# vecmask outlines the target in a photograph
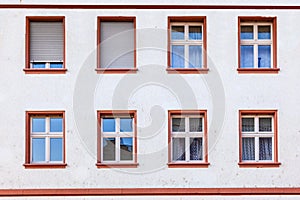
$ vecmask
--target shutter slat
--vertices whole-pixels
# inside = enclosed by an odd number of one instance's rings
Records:
[[[30,22],[30,60],[33,61],[45,61],[49,62],[54,61],[63,61],[63,54],[64,42],[63,23],[61,22]]]

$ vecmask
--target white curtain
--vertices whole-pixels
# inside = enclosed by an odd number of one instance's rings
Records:
[[[272,138],[259,138],[259,160],[272,160]]]
[[[191,138],[190,141],[190,160],[203,160],[203,153],[202,138]]]
[[[202,66],[202,46],[200,45],[190,45],[189,48],[189,68],[201,68]]]
[[[242,160],[255,160],[255,142],[254,138],[242,138]]]
[[[172,140],[173,146],[173,160],[176,161],[176,160],[179,161],[185,161],[185,138],[173,138],[173,142]]]

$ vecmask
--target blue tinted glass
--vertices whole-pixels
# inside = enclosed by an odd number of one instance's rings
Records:
[[[133,158],[133,139],[131,138],[120,138],[120,159],[123,160],[132,160]]]
[[[253,46],[251,45],[242,45],[241,48],[241,57],[240,64],[241,68],[252,68],[254,67],[254,63]]]
[[[133,130],[132,123],[133,119],[131,118],[121,118],[120,121],[120,131],[123,132],[132,132]]]
[[[113,118],[103,118],[103,132],[115,132],[115,119]]]
[[[50,63],[50,68],[63,68],[63,63]]]
[[[271,66],[271,46],[269,45],[259,45],[258,48],[258,68],[270,68]]]
[[[62,122],[62,118],[50,118],[50,132],[61,132],[63,131],[62,128],[63,130],[62,125],[63,127]]]
[[[189,47],[189,68],[201,68],[202,66],[202,46],[198,45],[192,45],[190,46]]]
[[[202,26],[189,26],[189,40],[202,40]]]
[[[258,26],[258,39],[271,39],[271,27],[269,26]]]
[[[172,40],[183,40],[184,38],[184,26],[172,26],[171,36]]]
[[[184,56],[184,46],[182,45],[178,46],[180,45],[172,45],[172,66],[170,67],[175,68],[184,68],[185,65],[183,64],[185,63]]]
[[[253,35],[253,26],[241,26],[241,40],[250,40],[254,38]]]
[[[50,161],[62,161],[62,154],[63,150],[62,145],[63,147],[62,142],[62,138],[51,138],[50,141]]]
[[[32,132],[45,132],[45,118],[32,118]]]
[[[45,161],[45,138],[33,138],[32,141],[32,162],[38,162]]]
[[[106,161],[114,161],[115,159],[115,138],[103,138],[103,160]]]
[[[46,67],[46,63],[33,63],[32,66],[32,68],[38,69],[41,68],[45,68]]]

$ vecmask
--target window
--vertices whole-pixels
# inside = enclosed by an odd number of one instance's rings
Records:
[[[242,73],[244,72],[247,73],[249,72],[254,73],[270,72],[277,73],[279,69],[277,68],[276,53],[276,18],[260,17],[239,17],[239,66],[238,71]]]
[[[32,167],[66,167],[65,160],[64,152],[65,146],[65,138],[64,115],[64,111],[46,112],[34,111],[26,112],[26,157],[24,166],[27,168]]]
[[[26,20],[26,68],[23,70],[27,73],[65,73],[65,38],[64,21],[64,17],[54,17],[27,17]]]
[[[169,111],[169,167],[208,167],[207,144],[207,116],[206,111]]]
[[[99,73],[136,73],[136,44],[135,40],[136,36],[136,28],[135,17],[98,17],[98,41],[97,45],[98,53],[98,66],[96,70]]]
[[[137,145],[136,130],[137,132],[136,123],[136,111],[98,111],[98,122],[99,126],[98,131],[98,158],[97,165],[99,168],[106,167],[137,167]]]
[[[271,166],[275,167],[279,165],[277,153],[278,149],[277,144],[277,111],[240,111],[240,166],[251,166],[258,167]]]
[[[167,71],[170,73],[207,73],[206,52],[206,17],[168,17],[169,40],[168,67]]]

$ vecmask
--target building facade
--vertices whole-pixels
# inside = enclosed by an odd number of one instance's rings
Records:
[[[298,103],[300,86],[298,60],[300,30],[297,25],[300,14],[300,4],[296,1],[257,1],[247,2],[233,1],[229,3],[220,1],[181,1],[125,2],[120,0],[99,2],[90,0],[84,2],[80,0],[42,2],[31,0],[17,1],[1,1],[0,6],[0,50],[1,82],[0,86],[2,106],[0,130],[1,151],[0,172],[0,196],[9,199],[53,198],[80,199],[298,199],[300,195],[300,178],[297,172],[300,166],[299,129],[300,107]]]

